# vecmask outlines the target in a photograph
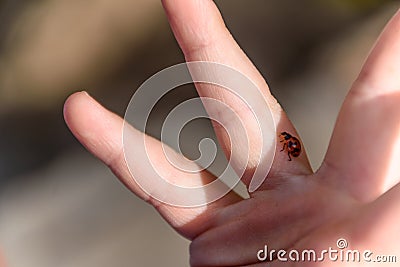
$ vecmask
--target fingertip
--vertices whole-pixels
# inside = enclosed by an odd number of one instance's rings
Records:
[[[110,118],[110,112],[105,109],[86,92],[84,91],[74,93],[67,98],[65,102],[63,111],[64,115],[64,119],[68,127],[73,134],[84,146],[94,141],[107,134],[106,129],[114,117]]]
[[[64,119],[66,123],[70,128],[71,123],[72,124],[74,116],[74,112],[77,110],[77,107],[81,106],[83,101],[87,101],[87,98],[91,98],[87,92],[85,91],[79,91],[81,92],[76,92],[70,95],[66,100],[63,107],[63,111]]]
[[[209,47],[211,44],[216,45],[222,41],[227,35],[225,24],[217,7],[212,0],[162,0],[162,3],[172,29],[177,40],[185,56],[190,60],[198,60],[196,55],[191,55],[196,51],[205,47]]]

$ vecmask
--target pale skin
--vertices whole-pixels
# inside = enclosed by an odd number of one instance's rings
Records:
[[[233,192],[215,202],[199,208],[179,208],[160,203],[142,191],[133,178],[143,173],[129,173],[123,154],[122,133],[123,120],[103,107],[85,93],[74,93],[65,103],[65,119],[72,132],[87,149],[106,164],[132,192],[155,207],[162,216],[178,233],[192,241],[190,247],[190,266],[358,266],[364,263],[323,262],[319,263],[258,262],[256,253],[266,245],[273,249],[311,249],[322,250],[331,247],[336,248],[337,238],[346,238],[351,249],[370,250],[377,255],[397,255],[400,261],[400,228],[398,224],[400,217],[400,111],[400,12],[389,23],[372,51],[359,76],[352,86],[340,112],[328,150],[321,167],[316,172],[312,172],[305,151],[289,162],[286,152],[280,153],[281,145],[278,140],[274,162],[265,182],[245,200]],[[213,61],[234,67],[252,79],[257,85],[271,107],[277,126],[277,137],[283,130],[298,137],[296,131],[280,106],[270,93],[268,85],[229,33],[215,4],[209,0],[164,0],[163,5],[174,33],[187,61]],[[151,139],[150,149],[159,156],[160,168],[173,175],[175,179],[185,179],[185,175],[165,163],[158,140]],[[216,98],[231,105],[235,100],[231,95],[222,91],[216,92],[203,85],[197,87],[199,95]],[[225,132],[216,126],[215,131],[228,157],[230,146]],[[252,129],[252,120],[247,120],[246,126],[255,148],[260,139]],[[251,176],[252,158],[257,156],[255,151],[241,180],[248,186]],[[245,109],[237,109],[241,116],[245,119],[248,114]],[[132,128],[133,138],[140,138],[141,134]],[[234,144],[240,146],[243,141],[237,136]]]

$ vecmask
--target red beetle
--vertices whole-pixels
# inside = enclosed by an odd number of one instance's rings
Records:
[[[292,160],[290,156],[297,157],[300,155],[301,151],[301,144],[299,140],[295,137],[294,137],[290,134],[286,132],[282,132],[279,136],[281,138],[280,142],[282,143],[283,141],[283,147],[281,151],[282,151],[286,150],[288,154],[289,160],[290,161]]]

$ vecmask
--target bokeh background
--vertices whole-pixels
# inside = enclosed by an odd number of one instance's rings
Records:
[[[188,266],[188,242],[176,234],[154,211],[124,188],[102,164],[83,149],[66,128],[62,115],[63,102],[73,91],[86,90],[107,107],[122,115],[135,89],[150,76],[163,68],[183,61],[182,55],[173,37],[159,0],[104,0],[82,1],[58,0],[0,0],[0,246],[9,267],[45,267],[64,266],[85,267],[116,266]],[[318,168],[326,149],[340,105],[371,47],[385,24],[400,6],[400,1],[368,0],[269,0],[217,0],[217,4],[234,36],[268,81],[274,94],[284,107],[298,129],[314,168]],[[169,98],[153,117],[149,132],[157,137],[163,116],[175,103],[196,95],[192,88],[187,88]],[[202,135],[210,135],[209,123],[200,122],[187,132],[186,152],[197,154],[196,141]]]

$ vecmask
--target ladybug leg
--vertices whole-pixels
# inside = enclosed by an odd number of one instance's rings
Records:
[[[290,152],[288,152],[289,161],[292,161],[290,154]]]
[[[287,145],[288,144],[284,143],[283,147],[280,151],[280,152],[284,151]]]

